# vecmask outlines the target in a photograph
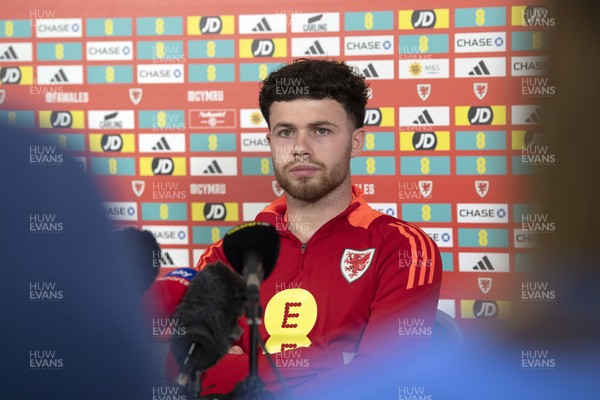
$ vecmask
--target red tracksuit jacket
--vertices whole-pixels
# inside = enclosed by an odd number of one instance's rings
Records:
[[[265,316],[259,334],[288,384],[302,394],[305,388],[318,388],[318,382],[339,371],[368,368],[368,362],[385,354],[402,354],[424,342],[431,333],[441,285],[442,267],[439,251],[435,243],[418,227],[372,209],[363,198],[361,190],[353,185],[353,199],[347,209],[321,227],[306,244],[302,244],[287,228],[295,221],[287,221],[287,207],[285,197],[278,199],[265,208],[255,219],[275,225],[281,237],[280,256],[272,274],[262,283],[260,301]],[[202,385],[205,394],[230,392],[236,383],[248,375],[248,355],[229,355],[205,373]],[[220,241],[208,247],[196,266],[197,271],[218,260],[227,263]],[[278,391],[280,387],[264,355],[259,355],[259,373],[270,391]],[[240,325],[244,328],[244,334],[238,344],[248,353],[249,330],[242,317]]]

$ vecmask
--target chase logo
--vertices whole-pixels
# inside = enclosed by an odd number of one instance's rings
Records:
[[[470,203],[459,203],[457,206],[457,223],[509,223],[507,211],[509,205],[505,204],[492,204]]]
[[[166,226],[164,225],[143,225],[141,229],[150,231],[153,234],[160,245],[187,245],[189,240],[188,237],[188,227],[184,225],[179,226],[173,225]]]
[[[391,36],[347,36],[344,38],[345,42],[345,55],[390,55],[394,54],[394,37],[390,35]]]
[[[188,35],[205,35],[218,34],[222,35],[233,34],[235,33],[234,20],[234,15],[223,15],[221,16],[187,16],[187,31]]]
[[[238,221],[239,219],[238,203],[192,203],[192,221]]]
[[[517,76],[545,75],[548,74],[550,69],[550,62],[549,57],[543,56],[532,56],[530,57],[511,57],[511,64],[512,65],[511,72],[511,76]]]
[[[241,152],[270,152],[270,147],[267,139],[265,133],[241,133]]]
[[[446,151],[450,150],[450,138],[449,131],[420,131],[416,132],[400,132],[400,149],[403,151],[414,151],[429,150]]]
[[[394,107],[382,107],[380,108],[369,108],[365,110],[365,117],[363,123],[366,126],[377,126],[390,127],[395,125]]]
[[[63,19],[35,19],[36,34],[37,38],[78,38],[82,37],[82,18],[65,18]]]
[[[137,67],[137,71],[138,83],[142,84],[149,83],[184,83],[184,71],[183,64],[139,64]]]
[[[373,203],[369,202],[369,204],[374,210],[391,216],[395,218],[397,218],[398,217],[397,212],[397,204],[395,203]]]
[[[89,141],[90,151],[95,152],[135,152],[135,138],[134,134],[89,134]]]
[[[137,221],[138,217],[137,207],[137,203],[133,202],[104,202],[103,205],[104,211],[108,219],[120,221]]]
[[[284,38],[275,38],[273,39],[240,39],[239,47],[240,58],[267,57],[287,57],[287,40]]]
[[[423,230],[437,245],[438,247],[442,247],[446,248],[453,247],[453,235],[452,228],[434,228],[424,227]]]
[[[455,53],[481,52],[504,52],[506,49],[506,32],[487,32],[478,34],[466,33],[459,33],[455,34]]]
[[[40,128],[62,128],[83,129],[85,120],[84,119],[84,111],[39,111]]]
[[[86,57],[88,61],[113,60],[133,60],[133,52],[132,50],[133,46],[131,41],[90,41],[86,43]]]
[[[457,106],[455,109],[455,115],[456,125],[462,126],[467,125],[506,125],[506,106]]]
[[[0,67],[0,84],[4,85],[7,84],[12,84],[29,85],[33,84],[33,67],[29,66],[21,66],[17,67]]]
[[[154,176],[163,175],[182,176],[186,175],[186,161],[185,157],[167,157],[163,158],[157,157],[153,158],[149,157],[140,157],[140,175],[145,176]]]
[[[428,28],[437,29],[447,29],[449,26],[449,9],[432,9],[428,10],[399,10],[399,30]]]

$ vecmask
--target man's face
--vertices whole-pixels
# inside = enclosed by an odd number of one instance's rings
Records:
[[[309,202],[317,201],[338,187],[349,175],[349,163],[351,158],[359,154],[362,148],[365,131],[361,128],[354,130],[345,110],[337,101],[330,99],[315,100],[307,99],[299,99],[287,102],[274,102],[270,108],[270,132],[267,136],[270,143],[276,180],[290,197]]]

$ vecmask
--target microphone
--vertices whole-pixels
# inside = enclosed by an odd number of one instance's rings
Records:
[[[280,243],[280,238],[278,233],[272,225],[264,222],[249,222],[234,228],[227,232],[223,240],[223,250],[226,257],[234,269],[244,276],[248,290],[257,291],[260,287],[260,283],[269,276],[275,266],[279,255]]]
[[[200,271],[192,281],[180,304],[176,309],[174,315],[178,325],[185,328],[184,335],[172,337],[171,350],[180,367],[180,372],[177,378],[177,383],[185,387],[194,372],[204,370],[210,367],[227,354],[233,340],[238,340],[242,332],[237,323],[242,314],[245,301],[244,284],[242,278],[230,268],[221,263],[217,263],[208,265]]]
[[[160,318],[168,318],[175,310],[180,303],[197,272],[196,270],[189,268],[180,268],[173,271],[155,280],[155,281],[142,297],[142,303],[152,316]]]

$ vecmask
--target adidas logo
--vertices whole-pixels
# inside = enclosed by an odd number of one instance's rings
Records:
[[[304,54],[307,55],[324,55],[326,54],[320,43],[319,43],[317,39],[305,52]]]
[[[63,69],[62,68],[51,78],[50,82],[69,82],[69,81]]]
[[[414,124],[433,124],[434,122],[429,113],[427,109],[425,110],[424,110],[422,114],[417,117],[418,118],[413,121]]]
[[[475,270],[488,271],[492,271],[494,270],[493,266],[487,256],[485,256],[472,268]]]
[[[379,77],[379,76],[372,63],[369,63],[367,67],[362,72],[364,76],[364,77],[368,78]]]
[[[481,60],[468,74],[468,75],[473,76],[490,75],[490,73],[488,69],[483,60]]]
[[[537,108],[525,121],[528,123],[541,123],[542,119],[542,110],[541,108]]]
[[[164,252],[161,252],[160,264],[163,266],[174,266],[175,264],[169,253],[166,251],[162,251]]]
[[[18,56],[13,47],[11,46],[9,46],[7,50],[1,55],[0,56],[0,60],[18,60]]]
[[[219,174],[223,173],[223,172],[216,160],[213,160],[203,172],[205,174]]]
[[[152,148],[152,150],[171,150],[171,149],[165,137],[161,137],[161,138]]]
[[[264,16],[253,29],[252,27],[252,31],[255,32],[269,32],[272,30],[266,18]]]

